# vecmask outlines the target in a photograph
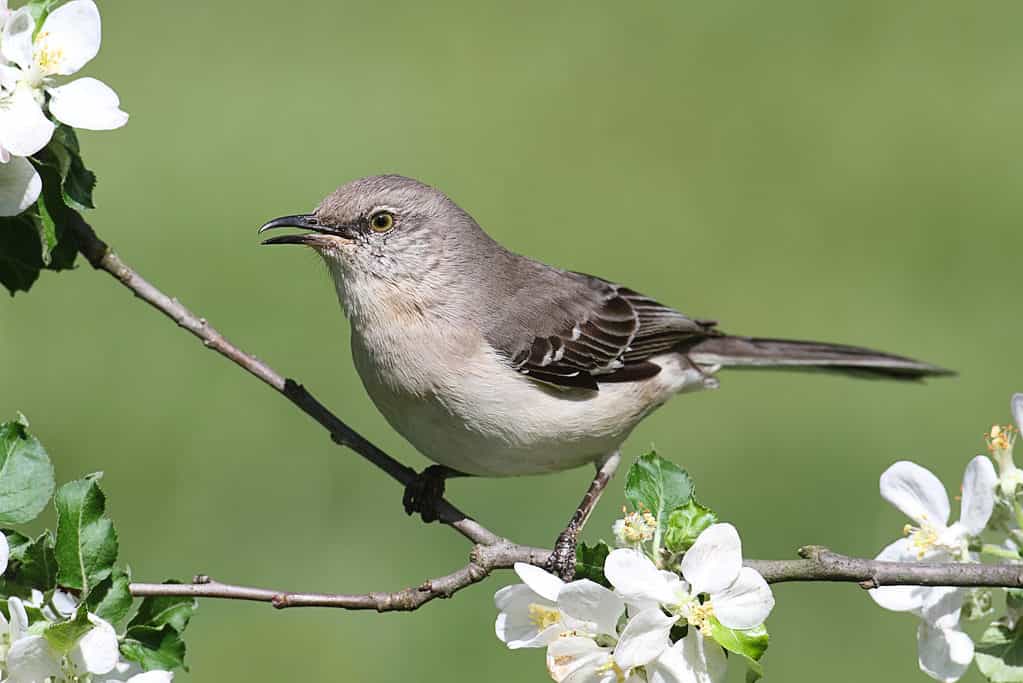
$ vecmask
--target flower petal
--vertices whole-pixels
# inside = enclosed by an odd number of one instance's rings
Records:
[[[49,107],[51,114],[60,121],[72,127],[93,130],[110,130],[122,127],[127,123],[129,115],[120,109],[120,101],[115,91],[99,80],[92,78],[81,78],[63,86],[48,89],[51,96]]]
[[[932,525],[947,525],[950,512],[950,503],[944,487],[936,476],[927,469],[908,461],[899,461],[892,465],[880,477],[880,492],[882,497],[901,511],[908,517],[918,523],[928,523]]]
[[[691,629],[685,637],[663,652],[661,656],[646,666],[649,683],[718,683],[724,680],[728,663],[723,650],[714,641],[704,638],[697,629]]]
[[[42,185],[40,176],[26,159],[19,157],[12,157],[7,164],[0,164],[0,216],[14,216],[20,214],[32,205],[38,199]],[[7,560],[3,561],[5,568]]]
[[[35,22],[28,7],[23,7],[11,14],[3,27],[3,31],[0,37],[0,52],[6,60],[14,63],[23,69],[30,69],[33,64],[33,48],[32,37],[35,27]]]
[[[681,581],[676,575],[660,572],[650,559],[640,552],[632,549],[616,549],[610,553],[605,561],[604,571],[607,578],[617,591],[626,601],[646,604],[653,602],[669,605],[678,603],[680,596]]]
[[[920,618],[930,624],[939,628],[954,628],[958,626],[961,608],[967,593],[966,588],[948,587],[935,587],[927,588],[921,587],[922,602],[920,608],[914,611]]]
[[[585,630],[594,634],[617,635],[617,623],[625,608],[623,599],[608,589],[592,581],[583,579],[566,584],[559,593],[558,605],[565,617],[584,622],[584,624],[571,625],[573,630]]]
[[[29,635],[13,642],[8,652],[6,661],[8,680],[13,681],[42,681],[49,677],[58,675],[61,671],[59,653],[53,650],[44,637],[39,635]]]
[[[0,574],[3,574],[6,570],[8,564],[10,551],[9,544],[4,534],[0,533]]]
[[[1015,393],[1011,400],[1011,409],[1013,414],[1017,429],[1023,431],[1023,393]]]
[[[956,681],[964,674],[973,658],[974,652],[974,644],[967,634],[957,629],[943,629],[921,622],[918,628],[918,661],[920,669],[934,679],[948,683]]]
[[[45,115],[36,101],[30,88],[20,85],[10,97],[0,100],[0,144],[14,156],[29,157],[46,146],[52,136],[55,126]]]
[[[537,594],[553,602],[557,600],[559,592],[564,584],[562,580],[540,568],[526,563],[514,563],[514,569],[523,582]]]
[[[997,484],[998,478],[991,460],[985,456],[978,455],[969,462],[964,475],[961,505],[960,522],[966,530],[969,535],[974,536],[979,534],[987,525],[994,507],[995,488]]]
[[[495,595],[495,604],[500,612],[495,622],[495,634],[510,649],[544,647],[557,638],[566,628],[559,622],[540,631],[537,624],[531,617],[530,608],[537,605],[555,610],[555,604],[539,596],[523,583],[501,588]]]
[[[95,626],[80,638],[69,654],[69,658],[78,673],[104,674],[112,671],[119,660],[119,649],[117,635],[112,625],[95,615],[89,614],[88,619]]]
[[[54,62],[44,66],[47,74],[70,75],[78,71],[98,54],[101,42],[101,23],[99,11],[93,0],[73,0],[57,8],[49,14],[36,38],[35,53],[54,55]]]
[[[734,584],[722,591],[710,594],[715,615],[723,626],[734,629],[748,629],[762,624],[770,613],[775,603],[770,587],[761,575],[753,569],[744,566]]]
[[[11,597],[8,601],[8,607],[10,615],[10,633],[11,641],[14,642],[22,638],[24,634],[28,631],[28,616],[21,598]]]
[[[684,578],[691,584],[693,593],[717,593],[733,583],[739,575],[742,565],[741,542],[737,531],[731,524],[724,523],[711,525],[699,535],[691,548],[686,552],[681,563],[681,571]]]
[[[670,630],[676,622],[675,618],[667,616],[657,607],[642,612],[630,619],[622,632],[614,652],[614,660],[623,669],[645,665],[656,658],[671,645],[669,638]]]
[[[159,670],[152,670],[131,677],[126,683],[170,683],[173,679],[173,673],[169,671]]]
[[[597,683],[603,679],[596,669],[610,663],[610,650],[597,645],[592,639],[581,637],[560,638],[549,646],[547,654],[547,665],[550,676],[557,683]]]

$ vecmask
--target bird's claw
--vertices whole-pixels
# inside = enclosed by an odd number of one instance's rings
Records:
[[[580,529],[575,524],[570,524],[558,537],[555,543],[553,551],[549,557],[545,566],[547,571],[558,576],[564,581],[568,582],[574,578],[576,570],[576,548]]]
[[[406,486],[403,496],[403,504],[405,512],[410,516],[419,513],[426,524],[438,520],[437,507],[445,492],[445,481],[447,474],[447,469],[439,466],[429,466]]]

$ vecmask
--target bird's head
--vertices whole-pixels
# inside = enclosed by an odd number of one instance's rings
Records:
[[[321,255],[331,271],[343,300],[370,296],[368,290],[380,294],[394,288],[411,297],[420,298],[446,285],[447,280],[471,267],[473,255],[484,250],[489,239],[471,217],[440,191],[416,180],[398,175],[384,175],[363,178],[347,183],[325,198],[313,213],[285,216],[268,221],[259,232],[281,228],[299,228],[306,232],[271,237],[262,244],[298,244],[310,247]]]

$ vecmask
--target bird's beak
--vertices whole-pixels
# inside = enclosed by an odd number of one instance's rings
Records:
[[[331,246],[336,245],[338,241],[349,242],[355,237],[354,231],[344,226],[338,228],[331,226],[321,225],[314,214],[304,214],[279,217],[267,222],[259,229],[259,233],[269,230],[288,227],[295,228],[302,228],[313,232],[303,234],[283,235],[264,240],[262,244],[266,245],[283,244],[297,244],[311,246]]]

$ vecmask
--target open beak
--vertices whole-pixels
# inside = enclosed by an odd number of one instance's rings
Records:
[[[307,229],[311,233],[276,236],[265,240],[261,243],[265,245],[284,244],[297,244],[311,246],[328,246],[337,242],[336,238],[346,241],[352,240],[355,236],[352,230],[344,226],[337,228],[330,226],[320,225],[314,214],[304,214],[279,217],[266,223],[259,229],[259,233],[269,230],[288,227]]]

